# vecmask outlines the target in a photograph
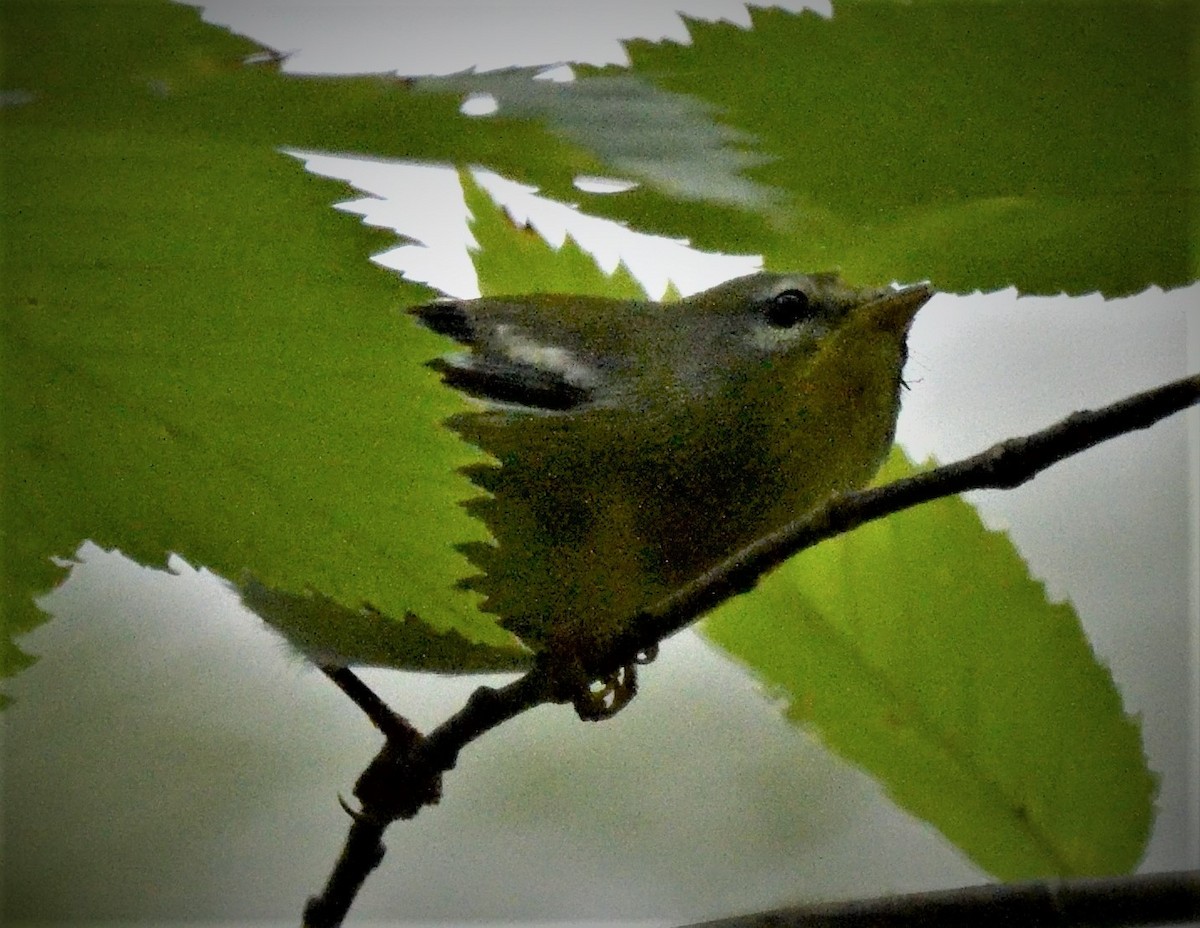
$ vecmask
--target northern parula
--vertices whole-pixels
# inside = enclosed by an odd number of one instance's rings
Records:
[[[485,495],[466,504],[490,529],[496,544],[473,543],[463,549],[480,573],[463,582],[484,595],[482,606],[536,650],[546,649],[567,660],[603,646],[628,618],[761,536],[780,528],[836,494],[860,487],[873,476],[893,441],[910,323],[934,291],[929,287],[854,289],[833,273],[801,274],[759,273],[739,278],[673,303],[543,294],[439,301],[410,310],[422,324],[470,349],[431,362],[446,383],[481,401],[478,410],[454,416],[448,425],[495,459],[466,470]]]

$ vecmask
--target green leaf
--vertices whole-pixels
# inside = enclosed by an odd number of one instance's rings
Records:
[[[612,275],[605,274],[597,265],[592,255],[586,252],[568,235],[561,248],[553,249],[531,226],[518,227],[503,209],[499,209],[488,195],[464,169],[459,174],[468,208],[472,216],[470,228],[479,246],[472,254],[482,293],[486,295],[514,295],[534,292],[564,294],[599,295],[620,299],[644,299],[646,294],[624,265],[620,263]]]
[[[242,586],[243,601],[298,650],[319,665],[353,664],[451,674],[524,670],[530,665],[530,651],[514,643],[506,645],[478,644],[452,628],[438,629],[411,612],[396,621],[367,606],[352,612],[327,597],[314,593],[300,595],[283,593],[250,581]]]
[[[1134,868],[1144,849],[1152,819],[1156,780],[1146,767],[1137,723],[1125,714],[1108,670],[1098,662],[1069,603],[1050,603],[1005,534],[986,530],[969,504],[952,497],[903,512],[812,548],[766,580],[754,595],[731,602],[706,619],[701,630],[787,700],[787,718],[812,728],[833,750],[871,772],[898,804],[931,823],[982,867],[1001,879],[1121,873]],[[912,470],[898,450],[876,482],[901,478]]]
[[[478,597],[453,586],[469,567],[452,542],[488,537],[458,504],[476,492],[456,470],[480,456],[439,424],[464,405],[423,366],[443,345],[400,311],[429,293],[371,265],[366,257],[391,242],[329,207],[347,188],[315,179],[274,147],[289,136],[263,128],[307,84],[240,61],[253,45],[200,23],[194,10],[172,6],[4,5],[5,81],[25,93],[25,103],[0,109],[5,141],[3,224],[3,607],[9,640],[41,620],[31,600],[63,575],[50,556],[69,556],[86,538],[152,565],[174,552],[236,581],[247,576],[284,594],[315,590],[353,613],[363,605],[397,618],[415,611],[435,630],[456,629],[470,640],[511,650],[513,638],[475,607]],[[11,645],[2,665],[9,674],[29,661]],[[86,41],[108,50],[101,60],[78,47]],[[365,85],[349,82],[351,97]]]
[[[691,43],[629,41],[630,68],[583,69],[573,84],[532,80],[532,70],[419,80],[427,90],[493,93],[503,114],[540,118],[564,140],[595,152],[611,173],[641,181],[641,188],[617,195],[582,195],[585,210],[629,221],[638,228],[688,237],[706,249],[764,253],[768,266],[783,269],[838,269],[858,283],[929,279],[941,289],[963,292],[1015,285],[1027,293],[1133,293],[1155,283],[1168,288],[1191,282],[1200,272],[1194,156],[1197,144],[1192,61],[1199,16],[1195,3],[1026,3],[968,4],[920,0],[912,3],[837,2],[831,18],[751,7],[752,29],[689,20]],[[571,177],[538,170],[538,184],[562,196]]]

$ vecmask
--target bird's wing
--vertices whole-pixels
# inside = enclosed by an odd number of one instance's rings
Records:
[[[472,349],[468,351],[435,360],[429,365],[441,373],[445,382],[469,395],[492,402],[557,412],[579,409],[596,401],[605,379],[596,361],[579,349],[578,335],[562,325],[562,317],[549,321],[553,345],[533,335],[522,321],[522,307],[498,301],[465,301],[443,300],[409,310],[423,325]]]

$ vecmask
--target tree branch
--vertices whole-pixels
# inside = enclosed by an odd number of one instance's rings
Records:
[[[386,736],[385,744],[356,782],[354,794],[361,804],[358,812],[341,802],[353,821],[338,860],[322,892],[305,903],[304,928],[330,928],[341,925],[363,883],[384,857],[383,833],[394,820],[412,818],[423,808],[441,800],[441,774],[454,767],[461,749],[491,729],[537,705],[551,701],[550,673],[539,663],[522,677],[500,689],[481,687],[474,691],[463,708],[426,736],[388,708],[347,668],[322,668],[328,676],[356,702]]]
[[[976,489],[1016,487],[1057,462],[1114,437],[1149,426],[1200,401],[1200,374],[1129,397],[1102,409],[1077,412],[1045,430],[999,443],[979,454],[884,486],[833,498],[830,503],[753,544],[637,616],[606,654],[585,658],[585,671],[604,678],[728,599],[753,588],[762,576],[799,552],[869,522],[922,503]],[[387,742],[356,783],[355,795],[363,805],[354,818],[343,853],[322,894],[309,900],[304,924],[314,927],[340,925],[359,888],[383,857],[382,833],[392,820],[411,817],[440,798],[441,774],[454,767],[461,749],[486,732],[537,705],[566,698],[556,690],[552,657],[542,654],[526,674],[501,689],[479,688],[460,711],[425,736],[386,707],[348,670],[326,671],[386,735]],[[1051,913],[1071,905],[1079,913],[1106,906],[1087,902],[1089,891],[1103,898],[1103,883],[1089,889],[1081,884],[1032,884],[1026,887],[990,887],[957,893],[969,902],[982,892],[989,906],[1001,905],[997,897],[1010,892],[1014,909],[1041,898]],[[918,924],[914,921],[844,921],[840,915],[824,921],[775,921],[771,914],[760,921],[711,922],[710,928],[742,928],[747,925]],[[1184,875],[1181,890],[1141,878],[1132,878],[1147,892],[1187,893],[1195,905],[1196,876]],[[1116,921],[1101,921],[1094,924],[1146,924],[1126,912]],[[943,894],[924,896],[919,905],[936,905]],[[1036,924],[1022,917],[1021,924]]]
[[[1200,870],[1114,877],[983,885],[950,890],[790,908],[700,923],[689,928],[918,928],[956,928],[963,925],[984,928],[1018,925],[1034,928],[1041,926],[1087,926],[1091,927],[1183,924],[1200,920]]]
[[[763,576],[803,550],[872,521],[936,499],[978,489],[1009,489],[1019,486],[1056,463],[1117,436],[1145,428],[1200,401],[1200,375],[1193,375],[1126,398],[1101,409],[1080,411],[1041,431],[1000,442],[978,454],[883,486],[834,497],[829,504],[798,519],[778,531],[759,540],[639,614],[613,646],[612,653],[588,663],[587,669],[600,675],[687,626],[732,597],[751,590]]]

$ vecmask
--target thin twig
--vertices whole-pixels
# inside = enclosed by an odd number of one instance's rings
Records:
[[[348,667],[322,664],[318,668],[353,701],[376,727],[390,740],[399,740],[405,738],[414,739],[421,734],[406,720],[396,714],[355,674]]]

